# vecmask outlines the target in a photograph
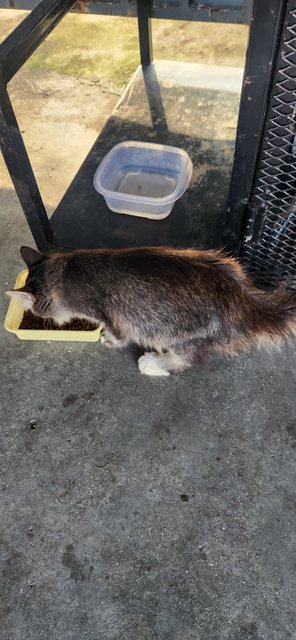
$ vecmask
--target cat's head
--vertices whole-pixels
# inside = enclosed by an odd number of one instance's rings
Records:
[[[53,318],[58,324],[62,324],[69,319],[69,313],[65,313],[65,309],[61,303],[59,293],[57,287],[53,286],[53,278],[48,276],[53,269],[48,264],[53,262],[46,256],[43,255],[36,250],[28,247],[23,246],[20,250],[21,255],[29,271],[25,285],[18,289],[5,292],[11,297],[18,299],[21,303],[25,310],[29,310],[39,317],[49,318]]]

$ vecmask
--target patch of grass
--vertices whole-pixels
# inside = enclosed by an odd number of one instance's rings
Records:
[[[139,64],[139,51],[137,21],[132,18],[72,14],[68,14],[36,51],[26,63],[26,68],[51,70],[64,74],[77,76],[91,80],[99,80],[102,85],[119,91],[124,87]],[[152,20],[154,58],[232,66],[243,66],[247,42],[248,30],[246,26],[238,25],[158,20]],[[6,11],[0,25],[0,41],[9,34],[24,17],[24,12],[10,13]]]
[[[27,68],[35,68],[51,70],[64,74],[77,76],[91,80],[98,81],[104,86],[120,91],[126,84],[139,63],[138,39],[136,22],[126,19],[121,23],[120,19],[112,17],[102,19],[95,16],[68,15],[33,55],[27,63]]]

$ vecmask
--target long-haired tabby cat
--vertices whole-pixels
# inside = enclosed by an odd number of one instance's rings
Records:
[[[279,290],[272,293],[263,292],[254,288],[238,263],[221,252],[165,248],[148,248],[81,250],[44,256],[33,249],[22,247],[21,254],[30,271],[24,288],[8,293],[12,296],[20,297],[24,306],[38,316],[49,317],[62,324],[74,317],[94,320],[104,325],[104,338],[106,346],[120,347],[130,343],[138,344],[144,351],[138,362],[141,373],[150,375],[165,376],[201,363],[211,354],[233,354],[259,343],[268,344],[296,336],[296,293]]]

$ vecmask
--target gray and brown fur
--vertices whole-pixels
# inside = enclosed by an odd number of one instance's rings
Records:
[[[188,249],[150,248],[78,250],[67,253],[44,256],[27,247],[21,247],[21,254],[29,269],[28,281],[23,289],[9,295],[20,295],[26,307],[31,309],[36,315],[51,317],[60,324],[74,317],[86,318],[104,324],[106,346],[123,346],[131,342],[138,345],[146,352],[139,360],[140,371],[149,375],[168,375],[203,362],[212,354],[233,354],[247,349],[254,344],[268,345],[294,337],[296,333],[296,293],[277,290],[269,294],[256,289],[247,278],[238,262],[219,251],[201,251]]]

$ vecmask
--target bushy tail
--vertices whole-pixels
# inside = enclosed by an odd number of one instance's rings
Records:
[[[255,303],[252,315],[254,337],[258,337],[258,341],[269,342],[269,343],[296,338],[296,292],[288,291],[281,286],[272,293],[261,292],[255,293],[252,297]]]

